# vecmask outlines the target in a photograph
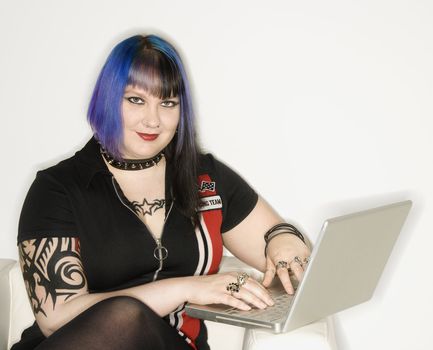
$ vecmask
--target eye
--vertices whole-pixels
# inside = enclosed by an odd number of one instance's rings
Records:
[[[165,100],[161,102],[161,105],[164,107],[172,108],[178,105],[179,103],[179,102],[171,100]]]
[[[142,98],[134,96],[130,96],[132,97],[126,97],[126,98],[130,103],[135,104],[144,104],[144,100]]]

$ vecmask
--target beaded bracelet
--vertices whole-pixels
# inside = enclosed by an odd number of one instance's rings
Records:
[[[292,234],[296,236],[302,240],[305,244],[305,240],[303,236],[296,227],[290,224],[286,223],[281,223],[272,227],[272,228],[268,230],[264,236],[265,244],[265,258],[267,255],[266,250],[270,240],[279,235],[284,234]]]

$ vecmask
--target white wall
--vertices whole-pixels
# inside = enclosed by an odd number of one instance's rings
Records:
[[[425,350],[433,348],[431,325],[433,285],[431,277],[433,170],[432,164],[433,28],[433,4],[430,0],[310,1],[143,1],[46,1],[0,1],[0,103],[4,128],[0,140],[3,157],[1,168],[1,219],[3,226],[1,237],[0,256],[16,258],[15,237],[20,207],[36,170],[54,163],[80,147],[91,134],[85,120],[86,105],[99,68],[114,43],[135,32],[160,33],[174,41],[180,49],[189,68],[194,89],[201,139],[205,148],[236,168],[280,213],[297,221],[315,239],[323,219],[350,211],[410,197],[415,205],[372,301],[338,314],[341,349],[378,349]]]

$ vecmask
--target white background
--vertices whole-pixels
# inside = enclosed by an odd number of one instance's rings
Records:
[[[2,129],[1,136],[1,236],[0,257],[17,258],[15,240],[21,204],[37,170],[53,164],[81,147],[91,134],[85,118],[87,105],[98,71],[113,45],[127,36],[138,33],[158,33],[174,42],[183,55],[192,83],[202,146],[236,169],[284,216],[298,222],[314,242],[324,218],[396,200],[413,199],[414,206],[372,301],[341,313],[337,317],[337,330],[341,349],[360,350],[371,349],[428,350],[433,348],[431,317],[433,313],[432,251],[433,177],[432,157],[433,65],[433,2],[427,0],[315,1],[111,1],[0,0],[0,98]]]

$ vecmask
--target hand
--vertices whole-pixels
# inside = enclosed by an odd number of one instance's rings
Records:
[[[269,287],[276,273],[278,275],[284,287],[288,294],[293,294],[294,290],[289,275],[289,269],[293,272],[297,280],[301,281],[308,259],[311,253],[309,249],[301,239],[294,235],[290,234],[280,234],[272,239],[269,243],[267,248],[266,269],[262,284],[266,287]],[[287,268],[279,266],[278,262],[283,262],[287,263]]]
[[[227,286],[231,283],[238,283],[238,273],[232,272],[218,274],[201,276],[193,276],[189,277],[190,282],[187,287],[189,291],[187,297],[187,301],[193,303],[202,305],[213,304],[225,304],[243,310],[251,310],[250,304],[258,308],[263,309],[274,304],[269,292],[258,282],[251,277],[248,277],[245,283],[240,287],[238,292],[231,292],[227,290]]]

